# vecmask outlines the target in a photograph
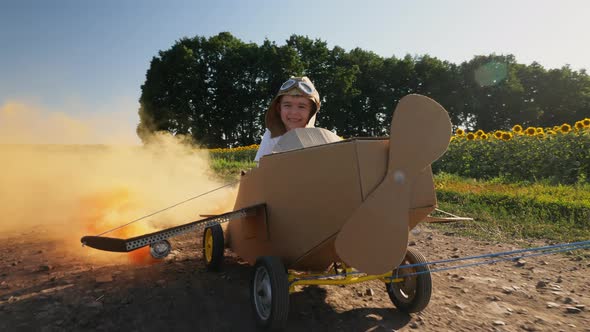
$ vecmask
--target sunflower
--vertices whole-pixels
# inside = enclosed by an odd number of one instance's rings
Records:
[[[530,136],[534,136],[536,132],[536,128],[534,127],[528,127],[525,131],[526,135]]]
[[[482,134],[480,138],[483,140],[487,140],[488,139],[488,135],[484,133],[485,134]]]
[[[503,134],[503,132],[498,130],[499,131],[494,132],[494,137],[498,139],[501,139]]]
[[[476,137],[477,136],[473,133],[468,133],[466,136],[467,140],[474,140]]]
[[[512,131],[518,134],[522,133],[523,129],[523,127],[522,126],[517,124],[518,125],[513,126]]]
[[[506,141],[512,139],[513,135],[512,134],[508,132],[504,132],[501,137],[503,141],[504,140]]]
[[[459,128],[456,131],[456,135],[458,136],[462,136],[466,133],[465,132],[463,129]]]
[[[539,134],[540,134],[544,133],[544,129],[541,127],[537,127],[536,129],[536,133]]]
[[[547,130],[546,133],[548,135],[555,135],[556,133],[556,131],[552,130]]]
[[[582,122],[585,128],[590,128],[590,118],[584,118],[586,119],[582,120]]]
[[[577,121],[575,124],[575,128],[576,130],[580,130],[584,128],[584,125],[582,121]]]
[[[475,134],[475,135],[479,137],[483,135],[484,133],[484,131],[480,129],[481,130],[477,130]]]
[[[561,125],[559,129],[562,133],[567,133],[571,131],[572,129],[570,125],[565,123]]]

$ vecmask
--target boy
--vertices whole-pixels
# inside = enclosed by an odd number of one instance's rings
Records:
[[[292,129],[310,127],[314,127],[316,114],[319,110],[321,105],[319,94],[310,79],[305,77],[292,77],[282,84],[277,95],[271,103],[265,117],[266,130],[264,134],[258,151],[255,158],[256,163],[263,156],[271,153],[275,145],[284,133]]]

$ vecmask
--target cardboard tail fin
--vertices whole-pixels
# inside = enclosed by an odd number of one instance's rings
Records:
[[[389,158],[386,176],[379,185],[355,211],[340,230],[335,242],[336,252],[344,262],[360,271],[370,274],[381,274],[390,271],[398,266],[405,255],[407,246],[411,188],[417,175],[425,168],[444,154],[450,141],[451,131],[451,123],[447,112],[442,106],[430,98],[419,95],[408,95],[401,99],[395,110],[391,125]]]

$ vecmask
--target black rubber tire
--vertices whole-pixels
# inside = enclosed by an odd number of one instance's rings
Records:
[[[268,330],[280,330],[285,328],[287,322],[289,310],[289,289],[288,276],[285,267],[280,259],[275,256],[262,256],[257,259],[252,273],[250,287],[250,296],[253,313],[256,323],[260,328]]]
[[[409,313],[415,313],[424,310],[427,306],[430,300],[432,292],[432,282],[430,270],[427,265],[422,265],[408,268],[397,269],[393,271],[393,277],[397,275],[402,276],[406,274],[417,273],[421,273],[416,275],[405,277],[403,282],[395,283],[386,283],[386,289],[389,296],[394,305],[401,311]],[[426,263],[427,262],[424,256],[414,248],[408,248],[406,255],[400,266],[402,265]]]
[[[203,247],[202,252],[206,267],[208,271],[219,271],[222,265],[224,258],[224,248],[225,250],[224,241],[223,230],[220,224],[216,224],[206,228],[203,233],[203,241],[202,245]],[[207,232],[210,230],[212,239],[211,248],[207,248]],[[208,258],[208,250],[212,250],[211,251],[210,261]]]

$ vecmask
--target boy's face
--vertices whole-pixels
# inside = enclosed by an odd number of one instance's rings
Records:
[[[285,95],[281,97],[280,106],[280,111],[281,119],[286,128],[287,131],[297,128],[304,128],[307,124],[312,108],[312,101],[306,97],[300,96]]]

